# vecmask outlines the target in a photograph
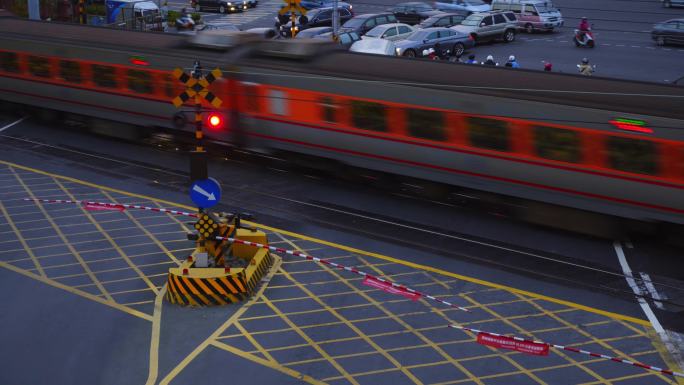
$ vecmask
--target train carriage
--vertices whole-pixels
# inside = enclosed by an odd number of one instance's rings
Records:
[[[176,111],[169,101],[184,88],[170,76],[174,66],[189,66],[198,58],[206,68],[222,67],[225,79],[211,88],[224,102],[220,109],[229,119],[224,131],[207,133],[215,140],[232,142],[261,151],[280,151],[324,158],[358,167],[629,218],[684,224],[684,126],[684,87],[605,79],[586,79],[568,75],[505,70],[422,61],[335,53],[308,62],[270,55],[258,46],[222,51],[199,50],[186,45],[185,37],[33,22],[2,18],[0,24],[0,99],[139,126],[175,129],[172,118]],[[449,77],[437,75],[449,70]]]

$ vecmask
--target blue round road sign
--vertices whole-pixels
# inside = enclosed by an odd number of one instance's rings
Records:
[[[219,183],[213,178],[209,178],[207,179],[194,181],[190,187],[190,199],[200,208],[207,208],[212,207],[220,201],[221,195],[221,188]]]

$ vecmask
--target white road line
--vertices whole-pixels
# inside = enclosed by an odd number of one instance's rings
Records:
[[[22,117],[16,121],[6,125],[0,128],[0,132],[2,132],[9,128],[13,127],[15,125],[21,123],[24,119],[25,121],[26,117]]]
[[[647,273],[641,272],[640,274],[644,285],[654,300],[654,304],[659,310],[664,310],[664,306],[663,306],[662,302],[658,301],[663,299],[658,292],[653,284],[653,282],[650,277]]]
[[[621,243],[616,240],[613,245],[618,258],[618,260],[625,276],[627,282],[637,297],[640,305],[643,311],[652,325],[654,329],[662,338],[665,333],[665,331],[650,307],[642,295],[641,291],[633,278],[632,271],[626,259]]]

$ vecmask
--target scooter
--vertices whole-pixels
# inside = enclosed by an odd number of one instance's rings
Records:
[[[590,48],[594,48],[595,44],[593,33],[589,30],[590,31],[581,32],[577,29],[574,29],[574,35],[573,40],[576,46],[580,47],[584,46]],[[581,33],[585,36],[580,37]]]

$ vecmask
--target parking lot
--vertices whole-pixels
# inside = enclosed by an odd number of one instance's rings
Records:
[[[210,382],[222,373],[264,383],[394,384],[673,384],[670,377],[609,361],[552,349],[548,356],[538,357],[476,344],[474,334],[447,328],[452,323],[494,332],[515,334],[666,367],[669,359],[651,333],[647,322],[494,284],[444,270],[430,269],[394,258],[320,240],[261,225],[273,246],[298,250],[395,281],[469,309],[468,313],[421,299],[415,301],[362,285],[362,277],[289,255],[281,258],[258,293],[242,307],[232,307],[214,328],[199,334],[188,351],[173,349],[164,330],[173,329],[178,318],[156,318],[155,301],[164,287],[167,270],[190,253],[194,246],[184,237],[188,218],[143,210],[90,211],[76,204],[40,204],[22,200],[32,198],[106,201],[156,207],[170,207],[166,202],[2,162],[0,168],[0,267],[7,271],[33,278],[34,285],[49,285],[61,289],[65,301],[76,295],[145,320],[153,331],[157,321],[158,354],[152,354],[148,365],[160,368],[152,383]],[[82,345],[56,346],[67,356],[85,356],[108,347]],[[11,380],[26,378],[27,373],[9,366],[0,377]],[[207,309],[197,308],[184,313],[186,322],[206,316]],[[31,332],[23,329],[23,320],[15,325],[3,325],[6,334],[9,327],[31,340]],[[4,284],[3,290],[21,303],[22,291]],[[140,338],[140,346],[155,348],[146,338]],[[172,305],[163,303],[164,312],[173,313]],[[125,353],[113,350],[107,354],[118,355]],[[55,378],[57,384],[68,380]]]

